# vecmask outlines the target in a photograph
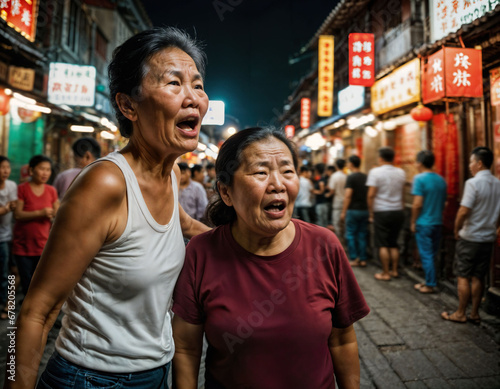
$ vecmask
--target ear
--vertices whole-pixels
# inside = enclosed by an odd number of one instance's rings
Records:
[[[233,206],[230,192],[230,188],[224,184],[220,183],[222,182],[217,182],[218,191],[219,191],[221,198],[226,205],[230,207]]]
[[[83,157],[84,160],[88,163],[89,163],[94,160],[94,158],[90,151],[86,151]]]
[[[123,115],[128,119],[132,121],[136,121],[137,119],[137,112],[135,107],[135,103],[131,97],[123,93],[117,93],[115,99],[116,102],[118,107]]]

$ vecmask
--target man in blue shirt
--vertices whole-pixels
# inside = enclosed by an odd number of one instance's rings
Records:
[[[435,158],[432,152],[426,150],[418,152],[416,164],[419,174],[414,177],[412,192],[414,196],[412,210],[411,229],[415,234],[417,244],[421,260],[425,275],[425,283],[419,283],[414,286],[416,290],[422,293],[433,293],[437,284],[434,260],[439,249],[442,227],[443,212],[446,201],[447,191],[447,186],[445,180],[439,175],[432,171],[434,164]]]

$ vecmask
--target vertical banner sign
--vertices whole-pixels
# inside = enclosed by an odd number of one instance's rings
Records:
[[[439,100],[445,97],[444,78],[444,51],[440,50],[427,58],[427,63],[423,67],[423,87],[422,96],[424,104]]]
[[[287,138],[293,138],[295,134],[295,127],[292,125],[289,125],[285,126],[285,134]]]
[[[301,102],[301,103],[300,124],[301,128],[305,129],[309,128],[310,124],[310,114],[311,102],[309,98],[303,98],[302,97]]]
[[[326,35],[322,35],[319,37],[318,48],[318,116],[324,117],[328,117],[332,115],[333,100],[334,70],[334,40],[333,36]]]
[[[38,0],[0,0],[0,17],[6,21],[9,27],[14,29],[28,40],[32,42],[35,40],[36,25],[38,6]]]
[[[370,87],[374,84],[375,78],[374,35],[369,33],[351,33],[349,36],[349,85],[354,85]]]
[[[500,105],[500,68],[497,68],[490,71],[491,94],[491,104],[492,106],[496,106]]]
[[[483,97],[482,78],[482,51],[476,49],[454,48],[444,48],[445,54],[445,68],[446,90],[446,96],[451,97]]]

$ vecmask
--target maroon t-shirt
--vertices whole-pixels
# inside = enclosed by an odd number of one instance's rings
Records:
[[[175,289],[173,311],[190,324],[203,324],[209,345],[206,362],[206,389],[218,388],[297,389],[311,388],[320,389],[335,388],[333,367],[328,342],[332,327],[345,328],[368,314],[369,310],[341,245],[335,235],[327,229],[293,219],[297,232],[292,243],[283,253],[272,256],[258,256],[245,251],[233,238],[228,224],[193,238],[187,247],[186,260]]]

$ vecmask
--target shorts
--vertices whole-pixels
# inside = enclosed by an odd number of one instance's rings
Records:
[[[404,222],[405,217],[403,209],[396,211],[390,211],[374,212],[374,239],[376,247],[398,248],[398,238]]]
[[[483,279],[488,271],[492,255],[493,247],[493,242],[472,242],[461,239],[456,242],[455,253],[455,272],[456,276],[467,278],[472,277]]]

